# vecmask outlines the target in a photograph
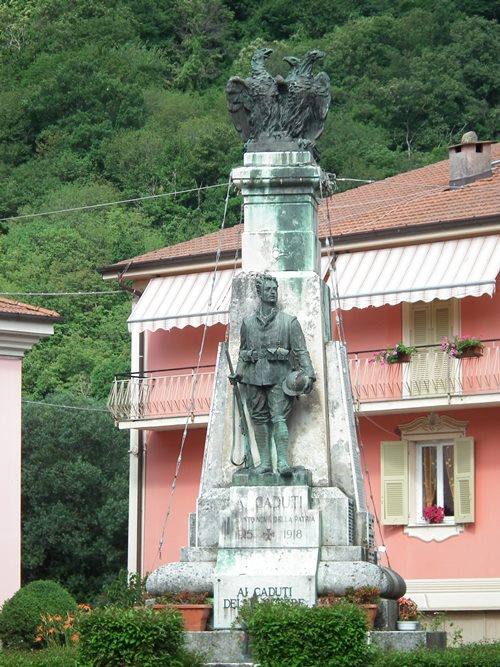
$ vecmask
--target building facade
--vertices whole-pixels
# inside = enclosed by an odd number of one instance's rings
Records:
[[[0,408],[1,440],[0,455],[0,552],[2,556],[2,569],[0,579],[0,606],[18,590],[21,584],[21,407],[22,358],[27,351],[42,338],[53,335],[54,323],[61,319],[56,312],[0,297]]]

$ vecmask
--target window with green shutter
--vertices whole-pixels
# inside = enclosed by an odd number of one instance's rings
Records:
[[[474,522],[474,438],[463,435],[467,423],[433,414],[425,418],[420,418],[398,428],[404,437],[399,441],[385,441],[381,443],[381,507],[382,523],[386,525],[426,525],[422,512],[428,505],[437,505],[444,508],[444,524],[458,524]]]

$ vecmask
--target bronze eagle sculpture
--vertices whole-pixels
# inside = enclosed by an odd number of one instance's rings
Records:
[[[275,77],[266,70],[266,61],[272,53],[272,49],[258,48],[251,59],[251,76],[245,79],[238,77],[230,77],[226,88],[228,108],[234,124],[241,137],[246,143],[246,150],[281,150],[284,145],[301,149],[313,149],[316,141],[322,133],[331,101],[330,79],[324,71],[314,76],[313,71],[314,64],[326,55],[318,50],[309,51],[302,60],[291,56],[283,58],[291,67],[285,79],[279,75]]]

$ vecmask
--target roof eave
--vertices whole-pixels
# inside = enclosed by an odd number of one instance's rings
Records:
[[[10,320],[31,321],[51,323],[60,323],[64,322],[64,318],[61,316],[54,316],[39,314],[25,314],[9,312],[0,312],[0,319],[5,320],[9,319]]]
[[[414,237],[448,235],[456,231],[458,236],[464,234],[470,227],[470,234],[492,226],[496,228],[500,227],[500,212],[495,215],[481,216],[464,219],[442,221],[438,220],[429,223],[344,234],[333,235],[333,241],[336,248],[340,251],[343,247],[358,246],[369,246],[371,242],[377,241],[377,245],[384,241],[391,246],[391,239],[395,242],[403,238],[408,239]],[[123,277],[131,279],[135,276],[149,274],[154,276],[155,272],[169,270],[173,272],[182,268],[203,270],[202,265],[213,266],[215,253],[212,252],[194,255],[180,256],[131,263],[128,267],[122,263],[98,268],[106,281],[119,278],[126,267],[126,273]],[[219,263],[225,265],[229,262],[240,264],[241,258],[235,259],[235,248],[220,253]],[[326,236],[321,236],[323,248]]]

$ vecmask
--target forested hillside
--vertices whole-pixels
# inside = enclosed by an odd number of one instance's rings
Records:
[[[104,283],[95,268],[219,228],[230,169],[242,162],[242,145],[225,111],[224,88],[229,75],[248,76],[250,56],[257,45],[275,49],[268,68],[285,74],[284,55],[301,56],[313,47],[327,53],[320,66],[332,77],[332,108],[319,148],[323,168],[341,177],[378,179],[446,157],[446,146],[458,140],[465,130],[474,129],[481,139],[497,139],[500,126],[500,60],[499,5],[493,0],[333,0],[294,3],[284,0],[18,0],[0,0],[0,293],[57,310],[65,318],[56,335],[38,345],[24,360],[24,397],[37,401],[103,405],[115,372],[127,372],[129,340],[126,325],[130,295]],[[240,201],[235,194],[229,205],[228,225],[238,222]],[[91,208],[97,204],[151,196],[163,195],[126,204]],[[124,526],[125,504],[117,513]],[[33,422],[36,405],[26,407]],[[65,412],[54,408],[55,422]]]

